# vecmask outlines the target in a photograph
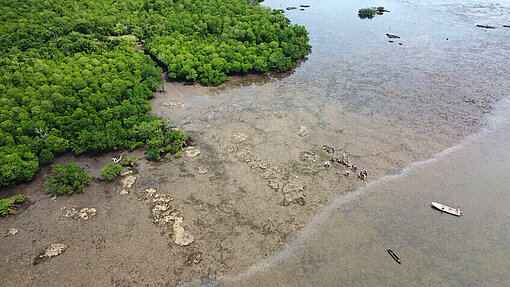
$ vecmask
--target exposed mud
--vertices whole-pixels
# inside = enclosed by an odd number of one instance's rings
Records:
[[[165,91],[157,94],[154,103],[154,112],[185,124],[182,129],[190,131],[196,145],[186,149],[183,157],[164,160],[155,165],[142,158],[135,169],[126,168],[114,183],[95,179],[84,193],[55,198],[42,193],[44,180],[50,171],[45,167],[32,183],[13,188],[31,198],[36,203],[24,212],[0,222],[2,234],[13,226],[21,231],[16,235],[4,238],[2,244],[2,272],[10,286],[39,285],[50,280],[56,284],[110,285],[127,286],[146,284],[150,286],[167,285],[173,286],[191,280],[208,278],[223,274],[236,274],[277,251],[324,206],[342,193],[358,188],[364,182],[353,176],[344,176],[347,167],[334,162],[328,169],[322,164],[333,155],[349,154],[351,162],[370,171],[370,180],[395,171],[417,158],[445,147],[450,141],[435,141],[435,148],[420,142],[434,136],[391,124],[384,118],[372,121],[354,114],[348,114],[340,120],[331,119],[338,127],[338,132],[331,134],[324,129],[324,122],[314,118],[313,111],[303,110],[299,113],[272,109],[264,106],[263,102],[252,107],[211,100],[211,105],[195,104],[178,108],[158,104],[178,100],[190,103],[198,93],[211,90],[166,82]],[[96,157],[62,157],[59,162],[76,161],[97,179],[101,170],[118,152]],[[32,262],[39,252],[56,241],[67,246],[66,252],[50,260],[45,256]],[[406,135],[405,141],[394,141],[398,129],[398,135]],[[377,132],[382,129],[387,130],[383,135]],[[141,150],[134,154],[141,158]]]

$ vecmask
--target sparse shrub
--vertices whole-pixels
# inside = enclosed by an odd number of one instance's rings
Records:
[[[21,204],[25,199],[22,195],[17,195],[10,198],[4,199],[0,199],[0,216],[5,216],[14,212],[13,208],[12,210],[13,205],[17,204]]]
[[[49,188],[51,193],[55,195],[61,195],[65,194],[70,195],[76,192],[83,192],[84,186],[91,182],[91,176],[81,168],[74,162],[63,165],[56,164],[52,166],[52,171],[53,175],[50,178],[44,185]]]
[[[138,158],[134,156],[130,156],[132,157],[129,157],[129,159],[125,158],[126,159],[122,160],[121,165],[124,166],[130,166],[138,160]]]
[[[102,169],[101,173],[101,177],[102,176],[106,178],[110,181],[116,179],[121,172],[122,171],[122,167],[120,164],[116,164],[112,162],[113,163],[109,163],[106,167]]]

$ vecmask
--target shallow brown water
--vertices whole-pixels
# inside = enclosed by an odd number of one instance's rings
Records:
[[[459,144],[436,155],[432,159],[414,164],[398,175],[386,177],[372,185],[340,197],[311,222],[286,248],[271,260],[254,266],[235,278],[222,278],[219,285],[250,286],[452,286],[508,286],[510,282],[510,258],[507,254],[510,247],[510,179],[508,175],[510,170],[510,100],[499,106],[486,128],[464,140]],[[433,200],[455,207],[459,205],[465,214],[461,217],[457,217],[440,212],[429,205]],[[386,251],[389,247],[401,258],[402,264],[396,264]]]

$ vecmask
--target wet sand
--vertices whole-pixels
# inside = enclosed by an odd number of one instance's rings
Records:
[[[44,167],[33,182],[2,190],[2,194],[23,193],[34,202],[29,208],[12,217],[0,219],[0,233],[16,227],[18,235],[0,238],[0,274],[8,286],[57,285],[62,286],[117,285],[175,286],[181,283],[223,275],[235,275],[276,253],[325,207],[340,195],[356,190],[365,183],[351,174],[348,178],[343,175],[346,168],[336,164],[326,170],[322,165],[331,155],[323,147],[333,147],[336,155],[349,154],[352,163],[368,171],[368,182],[396,173],[410,163],[424,159],[456,143],[482,125],[485,116],[510,87],[509,81],[502,81],[510,68],[498,65],[505,58],[504,35],[482,36],[488,47],[472,41],[481,31],[469,29],[469,25],[454,26],[449,32],[459,37],[445,44],[437,39],[423,41],[423,27],[402,29],[398,34],[407,33],[408,37],[404,46],[388,46],[383,32],[390,18],[385,15],[378,18],[381,23],[369,27],[363,22],[333,42],[329,22],[333,19],[327,14],[318,25],[304,19],[293,19],[308,26],[314,51],[295,72],[282,75],[263,75],[247,76],[216,88],[197,87],[167,81],[152,101],[153,112],[177,123],[192,136],[197,156],[166,159],[156,164],[142,159],[132,172],[112,183],[96,180],[81,194],[53,199],[41,191],[49,169]],[[58,159],[57,163],[76,161],[98,179],[100,170],[121,151],[103,155],[74,157],[69,155]],[[64,243],[68,248],[60,255],[35,266],[31,263],[41,251],[53,243]],[[86,220],[65,217],[71,207],[77,208],[94,207],[98,213]],[[432,24],[443,17],[441,13],[422,20],[430,37],[441,36]],[[192,243],[183,247],[175,242],[178,227],[182,227],[187,239],[193,238]],[[158,197],[168,201],[161,205],[147,195],[147,188],[154,188]],[[124,188],[121,180],[133,175],[137,179],[131,188]],[[164,211],[174,218],[168,222],[162,221]],[[401,15],[392,21],[400,21],[408,15]],[[370,44],[371,50],[358,49]],[[133,153],[142,157],[143,149]],[[359,66],[359,61],[372,64]]]

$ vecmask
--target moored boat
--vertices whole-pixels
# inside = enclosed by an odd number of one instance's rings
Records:
[[[432,206],[441,211],[444,212],[454,215],[459,216],[463,215],[462,211],[458,208],[453,208],[439,203],[433,202],[432,201]]]

